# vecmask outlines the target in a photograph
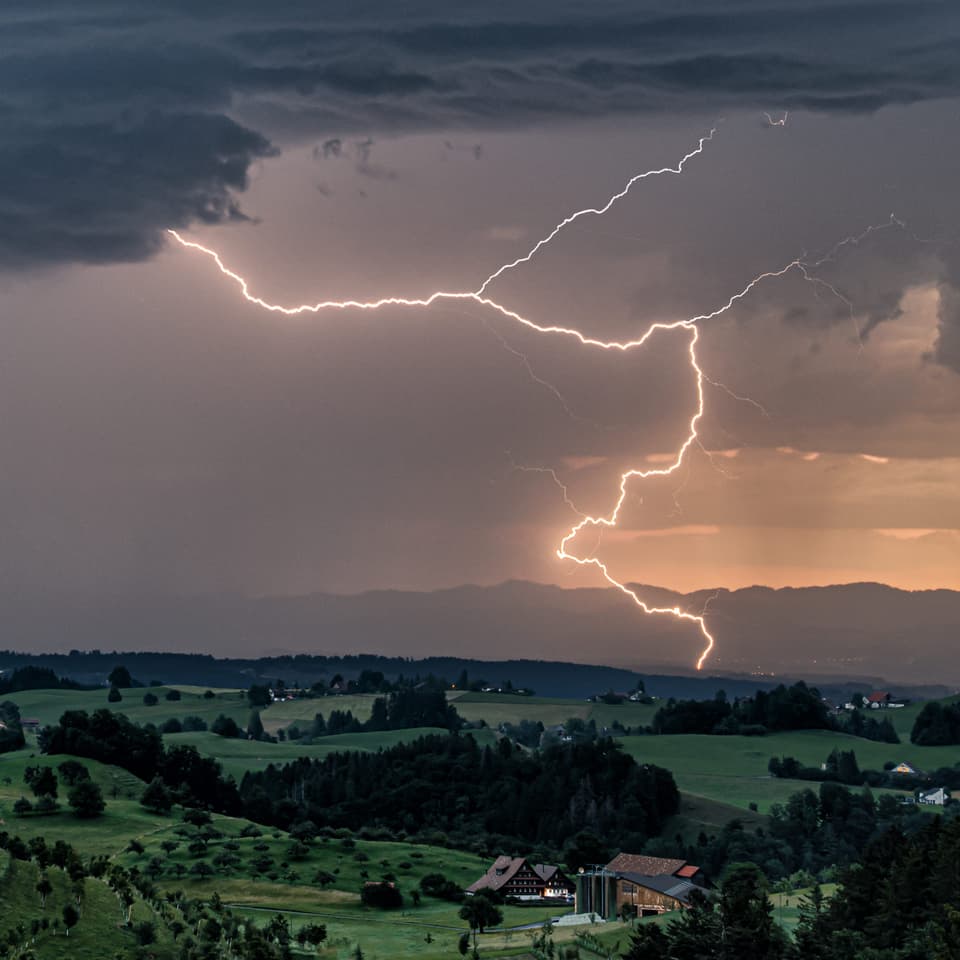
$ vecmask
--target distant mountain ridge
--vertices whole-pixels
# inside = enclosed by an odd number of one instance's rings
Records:
[[[650,672],[691,668],[704,643],[694,626],[667,616],[646,616],[617,590],[593,588],[566,589],[519,580],[492,586],[464,586],[428,592],[382,590],[353,595],[248,598],[224,595],[189,598],[161,598],[51,603],[49,598],[4,597],[0,603],[0,646],[20,650],[49,651],[74,649],[202,651],[218,656],[257,657],[285,653],[344,654],[371,653],[415,658],[444,657],[490,660],[525,659],[599,663]],[[708,603],[708,622],[718,645],[707,666],[710,672],[759,675],[885,677],[890,682],[960,685],[960,660],[955,656],[960,635],[960,592],[947,590],[908,592],[872,582],[822,587],[701,590],[687,595],[651,586],[635,585],[646,601],[700,613]]]

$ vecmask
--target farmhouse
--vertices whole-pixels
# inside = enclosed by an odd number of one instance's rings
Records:
[[[921,772],[911,764],[905,761],[902,761],[890,770],[891,773],[903,775],[916,776],[921,775]]]
[[[950,799],[948,791],[943,786],[918,792],[917,797],[917,803],[923,804],[944,806]]]
[[[489,890],[522,900],[549,900],[572,901],[576,886],[557,865],[534,864],[521,857],[499,856],[485,874],[466,889],[466,894],[471,895],[481,890]]]
[[[873,691],[867,696],[865,705],[871,709],[893,709],[905,707],[906,703],[903,699],[896,698],[888,691]]]

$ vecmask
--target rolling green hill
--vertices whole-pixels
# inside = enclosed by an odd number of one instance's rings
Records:
[[[33,953],[43,960],[102,960],[106,957],[132,960],[143,956],[132,931],[124,928],[125,910],[111,889],[102,881],[90,877],[74,885],[65,871],[53,867],[45,871],[53,889],[43,904],[36,888],[41,873],[35,864],[12,859],[0,851],[0,937],[19,927],[30,941]],[[150,946],[151,953],[159,960],[168,960],[176,955],[172,939],[161,923],[157,925],[157,941]],[[157,918],[152,908],[139,898],[131,909],[131,922],[149,921],[155,922]],[[67,933],[63,920],[63,909],[68,903],[76,908],[81,916],[75,927]],[[48,924],[34,933],[33,926]]]
[[[199,716],[210,724],[221,712],[246,726],[250,711],[245,692],[219,690],[211,700],[204,697],[205,688],[179,686],[175,687],[131,688],[121,690],[122,700],[115,704],[108,703],[108,689],[85,691],[57,690],[39,690],[18,692],[5,696],[19,706],[22,718],[36,718],[44,725],[56,723],[65,710],[85,710],[89,712],[107,707],[139,723],[151,722],[159,725],[169,718],[183,719],[187,715]],[[159,702],[153,706],[144,705],[143,698],[148,692],[155,695]],[[165,696],[173,688],[181,693],[180,701],[166,701]]]
[[[52,766],[55,772],[58,764],[69,758],[65,756],[46,757],[29,748],[0,756],[0,828],[28,840],[36,836],[43,836],[50,845],[61,839],[74,846],[81,855],[113,854],[121,850],[131,837],[145,835],[165,826],[169,821],[149,813],[138,803],[144,784],[126,771],[86,759],[80,760],[90,772],[91,778],[101,787],[107,809],[101,817],[80,821],[66,803],[67,789],[61,782],[58,799],[61,808],[54,814],[17,816],[12,813],[13,804],[21,797],[36,800],[23,780],[24,768],[29,765]]]
[[[884,762],[906,760],[921,769],[951,766],[960,761],[960,747],[918,747],[908,743],[883,744],[828,731],[798,731],[757,737],[685,735],[623,738],[624,747],[637,761],[654,763],[671,769],[680,790],[745,808],[753,801],[761,811],[767,811],[774,802],[782,802],[795,792],[806,787],[818,788],[818,784],[805,781],[775,779],[769,776],[767,766],[770,756],[790,755],[809,766],[819,766],[833,749],[855,751],[861,769],[882,769]]]

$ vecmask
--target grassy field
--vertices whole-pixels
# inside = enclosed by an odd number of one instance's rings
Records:
[[[150,814],[137,803],[144,784],[122,770],[83,760],[108,801],[105,816],[91,821],[79,821],[66,806],[66,788],[60,787],[61,812],[48,816],[14,817],[11,804],[29,792],[22,780],[25,766],[39,763],[56,767],[63,757],[40,757],[32,734],[26,749],[0,756],[0,826],[25,838],[43,835],[50,844],[63,838],[83,854],[106,853],[154,878],[160,890],[182,889],[188,896],[208,897],[215,891],[238,911],[265,920],[270,913],[283,912],[295,932],[302,923],[325,922],[330,938],[321,955],[330,960],[348,960],[359,943],[367,960],[420,957],[431,960],[454,956],[464,924],[457,916],[458,906],[424,897],[416,906],[411,895],[425,874],[439,872],[463,887],[482,874],[490,863],[476,856],[435,846],[339,837],[317,838],[305,852],[292,846],[288,835],[227,817],[214,817],[214,837],[197,846],[199,831],[178,819]],[[833,749],[854,749],[861,768],[880,769],[886,761],[906,760],[925,770],[960,762],[960,747],[928,748],[881,744],[824,731],[804,731],[753,738],[688,736],[624,737],[624,748],[640,762],[652,762],[671,770],[682,792],[681,810],[664,831],[693,841],[701,829],[714,834],[735,816],[748,828],[764,827],[770,806],[815,783],[772,779],[766,770],[770,756],[793,756],[806,765],[819,765]],[[291,741],[274,744],[220,738],[208,732],[166,735],[166,744],[189,744],[220,761],[237,779],[245,772],[306,755],[321,757],[335,750],[376,750],[435,731],[415,730],[331,736],[314,745]],[[657,706],[632,704],[613,706],[578,701],[464,693],[454,698],[459,712],[470,721],[484,720],[492,729],[503,721],[538,720],[549,726],[575,716],[607,727],[617,719],[625,726],[648,725]],[[102,945],[110,942],[110,956],[133,957],[132,936],[118,929],[120,910],[113,893],[100,882],[88,881],[83,920],[68,938],[48,932],[36,952],[40,957],[85,959],[104,956]],[[160,701],[154,708],[142,704],[144,690],[126,691],[118,710],[141,722],[195,714],[210,720],[223,712],[245,725],[250,710],[234,691],[217,691],[214,698],[203,698],[204,689],[180,687],[181,701],[164,701],[164,688],[153,688]],[[7,916],[33,918],[40,906],[32,864],[10,863],[0,854],[0,936]],[[360,720],[369,714],[372,695],[283,702],[261,712],[268,731],[308,723],[316,712],[350,709]],[[504,929],[484,935],[481,946],[488,957],[528,953],[530,932],[509,928],[534,923],[570,909],[510,908],[505,912]],[[54,723],[64,709],[106,706],[106,692],[45,691],[14,695],[25,715]],[[359,901],[363,882],[393,876],[406,897],[404,908],[394,914],[368,910]],[[609,947],[625,950],[631,929],[618,922],[592,928]],[[773,895],[777,917],[788,927],[796,922],[798,895]],[[920,705],[889,714],[905,738]],[[57,878],[46,915],[60,916],[66,894]],[[553,938],[559,946],[574,941],[574,928],[558,928]],[[472,731],[481,743],[494,743],[496,735],[490,728]],[[132,838],[144,846],[143,854],[127,850]],[[168,944],[155,951],[164,960]]]
[[[239,691],[214,691],[215,697],[208,699],[203,696],[207,688],[186,686],[175,687],[133,688],[121,690],[122,701],[112,704],[107,701],[108,690],[101,689],[90,691],[46,690],[28,691],[11,694],[5,697],[18,705],[23,718],[39,719],[42,724],[55,724],[65,710],[85,710],[89,712],[106,707],[139,723],[151,722],[158,725],[170,718],[182,719],[188,715],[199,716],[210,724],[221,712],[246,727],[250,712],[245,692],[241,698]],[[164,698],[172,688],[182,693],[180,701],[169,701]],[[143,698],[147,692],[155,695],[159,702],[153,706],[144,705]]]
[[[864,711],[870,716],[890,719],[901,738],[904,742],[908,742],[912,728],[918,716],[924,705],[924,701],[918,701],[905,707],[889,710],[875,710]],[[938,701],[942,704],[953,704],[960,701],[960,696],[951,696]]]
[[[768,776],[767,764],[771,756],[793,756],[805,765],[819,766],[834,748],[855,751],[861,769],[882,769],[884,762],[906,760],[923,770],[960,763],[960,747],[917,747],[911,744],[882,744],[827,731],[799,731],[758,737],[724,737],[691,735],[623,738],[625,749],[640,762],[650,762],[672,770],[680,790],[743,808],[754,802],[763,813],[775,802],[783,802],[793,793],[808,786],[818,789],[818,785],[803,781],[779,780]]]
[[[24,768],[29,765],[56,766],[68,757],[46,757],[29,748],[0,756],[0,828],[28,840],[41,835],[51,844],[60,839],[70,843],[84,856],[99,854],[111,855],[120,851],[132,837],[145,836],[165,827],[169,821],[149,813],[138,803],[144,784],[126,771],[85,759],[81,761],[87,768],[93,780],[101,787],[106,803],[105,815],[91,820],[79,820],[66,803],[68,789],[61,782],[58,797],[61,809],[54,814],[17,816],[12,813],[13,803],[22,797],[36,800],[23,780]]]
[[[312,745],[293,741],[274,743],[224,738],[208,732],[197,732],[165,735],[164,740],[167,745],[187,744],[195,746],[200,753],[214,757],[220,761],[226,773],[233,775],[238,782],[247,770],[262,770],[270,764],[283,764],[303,756],[321,758],[333,752],[352,751],[374,751],[429,735],[444,732],[435,728],[412,728],[404,730],[345,734],[324,737]],[[495,735],[489,730],[480,729],[470,732],[481,744],[494,743]]]
[[[608,727],[618,720],[625,728],[650,725],[658,706],[626,702],[618,705],[589,702],[585,700],[519,696],[510,694],[449,693],[458,712],[464,719],[474,722],[482,720],[493,728],[504,722],[518,723],[522,720],[539,721],[546,726],[560,724],[571,718],[596,721],[598,727]]]
[[[188,896],[208,897],[214,890],[239,913],[264,918],[264,914],[281,912],[291,921],[294,930],[308,922],[325,922],[330,934],[329,957],[348,957],[359,942],[366,957],[455,957],[457,940],[466,927],[457,915],[459,905],[426,897],[416,906],[411,895],[425,874],[440,873],[464,887],[484,873],[490,863],[474,855],[438,847],[386,841],[317,838],[304,855],[291,856],[291,841],[286,834],[261,828],[260,836],[241,836],[248,822],[216,816],[212,825],[221,836],[211,841],[203,854],[188,848],[198,831],[170,818],[165,828],[141,839],[146,850],[140,855],[125,852],[118,859],[126,865],[154,872],[160,889],[182,889]],[[360,904],[360,891],[367,880],[378,880],[391,875],[406,898],[404,908],[395,912],[374,911]],[[504,926],[534,923],[570,910],[567,906],[554,909],[506,907]],[[207,879],[196,878],[196,863],[207,863],[216,873]],[[519,933],[499,935],[517,945],[526,942]],[[319,883],[321,873],[334,879],[326,886]],[[164,849],[164,841],[178,844],[175,850]]]
[[[132,933],[121,926],[126,917],[123,907],[108,886],[99,880],[88,878],[76,890],[64,871],[52,868],[46,872],[53,889],[43,905],[36,889],[40,874],[36,865],[11,859],[0,851],[0,937],[20,924],[29,932],[34,921],[47,921],[48,929],[38,931],[32,946],[34,954],[44,960],[102,960],[107,956],[124,960],[142,956]],[[149,948],[157,960],[166,960],[176,955],[172,940],[162,925],[157,924],[158,940]],[[143,900],[136,900],[131,911],[131,918],[134,923],[146,920],[156,921],[153,911]],[[63,909],[69,902],[80,912],[80,920],[67,936],[63,922]]]

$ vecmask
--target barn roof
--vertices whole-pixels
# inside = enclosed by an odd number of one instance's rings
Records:
[[[686,861],[679,859],[671,859],[624,853],[620,853],[606,865],[606,870],[619,873],[630,872],[647,876],[674,875],[686,865]]]

